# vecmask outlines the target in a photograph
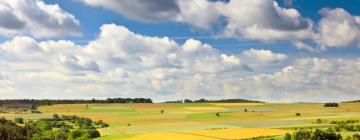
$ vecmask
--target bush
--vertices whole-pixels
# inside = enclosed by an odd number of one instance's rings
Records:
[[[292,134],[286,133],[284,137],[284,140],[291,140],[291,135]]]
[[[339,107],[338,103],[326,103],[325,102],[324,107]]]
[[[100,135],[99,131],[98,131],[95,129],[89,129],[88,128],[87,133],[90,137],[91,138],[95,138],[100,137]]]
[[[218,117],[220,117],[220,113],[217,112],[216,115]]]
[[[53,114],[53,119],[56,120],[60,120],[60,119],[58,115],[59,114]]]
[[[16,118],[14,119],[15,123],[23,124],[24,122],[23,118]]]
[[[301,130],[297,132],[294,133],[294,139],[297,140],[342,140],[342,136],[331,131],[327,131],[316,129],[315,131]]]
[[[83,134],[81,130],[77,129],[76,130],[72,130],[70,133],[70,137],[74,139],[81,137]]]
[[[295,116],[301,116],[301,114],[300,113],[296,113]]]
[[[31,131],[28,127],[24,127],[16,125],[16,124],[9,120],[7,120],[4,118],[0,118],[0,139],[3,140],[25,140],[30,139]]]

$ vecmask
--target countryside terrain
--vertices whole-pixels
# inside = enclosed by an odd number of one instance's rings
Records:
[[[24,121],[31,120],[36,120],[42,118],[52,118],[53,114],[66,115],[75,115],[81,117],[89,118],[95,121],[101,120],[109,124],[109,127],[96,129],[102,134],[97,140],[115,140],[119,139],[132,140],[157,140],[161,139],[176,140],[216,140],[239,139],[284,139],[286,133],[292,134],[300,130],[323,130],[336,127],[339,122],[353,121],[352,124],[356,126],[360,124],[360,103],[340,103],[338,107],[324,107],[324,104],[316,103],[160,103],[144,104],[140,103],[124,104],[106,104],[98,103],[96,104],[59,104],[47,106],[41,106],[36,109],[41,113],[30,114],[32,113],[21,114],[7,113],[0,114],[0,116],[12,120],[19,117],[24,118]],[[344,138],[356,139],[353,134],[360,134],[360,131],[354,127],[352,130],[339,128],[340,130],[334,130],[335,134],[339,134]]]

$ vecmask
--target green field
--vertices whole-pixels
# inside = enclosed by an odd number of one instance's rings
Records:
[[[263,129],[272,128],[267,130],[279,130],[279,134],[274,131],[274,135],[282,135],[285,131],[290,132],[294,131],[294,128],[307,128],[305,127],[320,128],[327,127],[332,124],[321,124],[315,123],[318,118],[329,121],[353,119],[360,120],[360,103],[346,103],[340,104],[340,107],[323,107],[323,104],[307,103],[297,103],[287,104],[283,103],[245,104],[213,104],[209,103],[175,104],[156,103],[158,104],[74,104],[64,105],[42,106],[38,110],[43,114],[0,114],[0,117],[4,117],[10,119],[17,117],[22,117],[26,120],[30,119],[35,120],[41,118],[51,117],[53,113],[62,114],[72,114],[97,120],[102,120],[110,124],[110,128],[104,128],[99,130],[103,136],[99,139],[109,140],[107,139],[150,139],[150,137],[162,137],[162,139],[173,139],[177,138],[190,139],[228,139],[220,134],[230,133],[236,134],[240,133],[248,134],[247,129],[252,132],[254,136],[260,136],[271,135],[259,130]],[[348,135],[359,132],[344,132],[343,135]],[[213,134],[219,133],[219,135],[211,136],[210,133]],[[295,116],[296,113],[300,113],[300,116]],[[219,112],[219,116],[215,115]],[[209,135],[204,133],[209,132]],[[240,136],[235,138],[241,138]]]

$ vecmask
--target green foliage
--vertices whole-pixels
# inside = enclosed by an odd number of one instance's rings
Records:
[[[217,117],[220,117],[220,113],[218,111],[216,114]]]
[[[32,133],[30,129],[26,127],[19,126],[9,120],[7,120],[4,118],[0,118],[0,139],[3,140],[25,140],[30,139]]]
[[[15,118],[14,121],[16,123],[23,124],[24,123],[24,119],[22,118]]]
[[[286,133],[284,137],[284,140],[291,140],[291,135],[292,134]]]
[[[296,113],[295,116],[301,116],[301,114],[300,113]]]
[[[339,107],[339,104],[337,103],[326,103],[325,102],[324,107]]]
[[[55,120],[59,120],[60,119],[58,114],[53,114],[53,119]]]
[[[87,118],[80,118],[75,121],[75,125],[77,125],[81,127],[82,128],[87,128],[92,125],[92,120]]]
[[[100,133],[95,129],[97,128],[108,127],[109,125],[102,121],[93,122],[91,119],[85,118],[80,118],[76,116],[64,116],[60,117],[54,114],[52,119],[41,119],[37,121],[29,121],[25,123],[25,126],[19,126],[12,122],[3,118],[0,119],[0,140],[26,140],[30,139],[35,140],[85,140],[100,137]],[[23,120],[18,117],[15,121]]]
[[[101,127],[102,128],[109,127],[109,124],[104,122],[101,120],[94,122],[94,124]]]
[[[89,129],[88,128],[87,133],[90,137],[91,138],[93,138],[100,137],[100,133],[95,129]]]
[[[318,129],[314,130],[316,131],[306,130],[301,130],[293,134],[293,138],[296,140],[342,140],[342,136],[331,131],[326,131]],[[285,135],[284,140],[287,136],[288,139],[290,137],[287,135]],[[291,135],[290,138],[291,140]]]

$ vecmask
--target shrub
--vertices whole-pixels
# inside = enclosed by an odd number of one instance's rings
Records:
[[[23,118],[16,118],[14,119],[15,123],[23,124],[24,122]]]
[[[99,131],[98,131],[95,129],[89,129],[88,128],[87,133],[90,137],[91,138],[95,138],[100,137],[100,135]]]
[[[56,120],[60,120],[60,119],[58,115],[59,114],[53,114],[53,119]]]
[[[301,114],[300,113],[296,113],[295,116],[301,116]]]
[[[338,103],[326,103],[325,102],[324,107],[339,107]]]
[[[217,112],[216,115],[218,117],[220,117],[220,113]]]
[[[286,133],[284,137],[284,140],[291,140],[291,135],[292,134]]]

